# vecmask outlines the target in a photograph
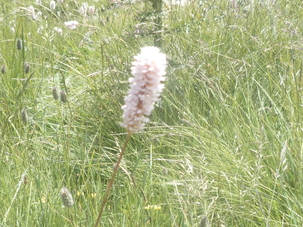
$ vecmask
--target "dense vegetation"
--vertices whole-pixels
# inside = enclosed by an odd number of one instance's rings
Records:
[[[162,12],[155,13],[150,1],[139,1],[75,0],[56,1],[55,9],[49,1],[43,0],[38,5],[32,0],[5,0],[0,2],[0,64],[1,68],[0,99],[0,164],[1,226],[93,226],[99,211],[101,200],[126,134],[125,130],[119,125],[122,121],[122,106],[129,87],[128,81],[133,56],[138,54],[140,47],[158,45],[168,58],[166,87],[151,116],[151,120],[144,132],[133,135],[127,149],[107,205],[101,220],[102,226],[206,226],[205,219],[213,226],[302,226],[303,222],[303,129],[302,90],[303,2],[298,0],[270,0],[192,1],[186,5],[172,5],[167,2],[163,4]],[[64,187],[68,188],[74,197],[75,204],[70,208],[63,207],[59,192]],[[77,21],[74,30],[63,22]],[[59,94],[59,99],[53,98],[54,86]],[[162,26],[156,25],[155,21],[162,22]]]

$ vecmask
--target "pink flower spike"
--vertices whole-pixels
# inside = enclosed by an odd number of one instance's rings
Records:
[[[65,26],[71,29],[74,29],[79,25],[78,21],[66,21],[68,22],[64,22]]]
[[[124,112],[123,115],[123,121],[122,126],[126,128],[130,134],[136,132],[143,130],[146,122],[150,122],[148,117],[151,113],[154,107],[154,103],[159,100],[160,94],[164,88],[164,86],[161,82],[165,80],[164,76],[166,73],[165,71],[167,63],[165,54],[161,53],[159,48],[155,47],[143,47],[139,55],[135,56],[135,60],[132,64],[131,73],[134,77],[129,79],[130,84],[130,90],[128,91],[128,95],[125,99],[125,104],[122,108]]]

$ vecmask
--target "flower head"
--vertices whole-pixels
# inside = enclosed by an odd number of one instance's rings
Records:
[[[38,19],[38,15],[35,13],[35,9],[32,5],[28,7],[27,10],[28,14],[32,19],[37,20]]]
[[[95,6],[89,6],[88,9],[89,14],[94,14],[95,12]]]
[[[1,69],[1,73],[4,74],[5,74],[6,70],[6,69],[5,65],[2,65]]]
[[[57,87],[53,87],[52,90],[53,98],[56,100],[60,99],[59,98],[58,90]]]
[[[84,2],[84,4],[83,2],[79,10],[79,11],[81,15],[86,16],[88,8],[88,3]]]
[[[21,110],[21,118],[24,123],[27,123],[28,121],[28,116],[27,111],[25,108]]]
[[[60,93],[60,98],[63,103],[66,103],[67,101],[67,95],[65,91],[63,89]]]
[[[51,1],[50,4],[50,10],[53,11],[55,10],[56,6],[56,2],[55,1]]]
[[[20,50],[22,50],[22,41],[19,37],[17,40],[17,44],[15,45],[17,45],[17,49]]]
[[[30,64],[26,62],[25,64],[24,62],[24,71],[26,74],[29,73],[30,68]]]
[[[165,80],[165,69],[167,64],[166,60],[166,56],[156,47],[143,47],[139,55],[135,56],[135,60],[132,65],[131,73],[134,77],[129,79],[130,84],[131,82],[130,89],[128,95],[125,99],[125,104],[122,108],[124,112],[123,117],[123,121],[122,126],[126,128],[129,133],[137,132],[144,128],[145,123],[149,121],[148,117],[151,113],[154,107],[154,103],[159,99],[160,94],[165,86],[161,82]]]
[[[78,21],[66,21],[68,22],[64,22],[65,26],[71,29],[74,29],[79,25]]]
[[[61,35],[62,37],[63,33],[63,32],[61,28],[55,27],[54,26],[54,31]]]
[[[72,195],[69,190],[65,187],[64,187],[60,190],[60,194],[61,196],[62,202],[64,206],[65,207],[69,208],[74,205],[74,201]]]

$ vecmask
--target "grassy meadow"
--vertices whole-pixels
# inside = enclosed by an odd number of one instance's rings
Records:
[[[172,5],[167,2],[163,4],[162,12],[156,14],[150,1],[69,0],[55,1],[55,7],[47,0],[1,0],[0,5],[0,190],[0,226],[93,226],[98,215],[103,195],[127,133],[121,126],[124,100],[128,90],[131,64],[141,47],[157,45],[167,55],[168,61],[165,89],[150,118],[150,122],[142,133],[134,134],[129,143],[108,201],[101,219],[100,226],[156,227],[257,226],[303,226],[303,72],[303,2],[298,0],[225,0],[193,0],[188,5]],[[60,191],[65,186],[73,194],[74,204],[71,208],[63,207]],[[77,21],[78,25],[73,29],[65,25],[66,21]],[[160,27],[154,22],[163,22]]]

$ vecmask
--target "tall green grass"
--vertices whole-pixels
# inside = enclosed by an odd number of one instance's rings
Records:
[[[102,226],[202,226],[201,219],[206,216],[211,226],[303,226],[302,161],[302,39],[303,29],[302,2],[286,0],[276,1],[214,1],[194,1],[186,6],[172,6],[164,3],[162,15],[161,51],[167,54],[169,61],[165,90],[151,117],[151,122],[143,133],[134,135],[128,147],[101,222]],[[89,5],[95,5],[99,14],[83,16],[78,11],[83,1],[65,1],[62,5],[58,4],[55,13],[49,10],[49,2],[42,1],[42,6],[35,5],[33,1],[3,1],[0,5],[0,66],[5,64],[6,72],[1,74],[0,93],[0,140],[1,156],[0,193],[1,197],[0,222],[2,226],[94,226],[106,185],[126,135],[125,131],[120,126],[124,97],[128,89],[131,62],[142,46],[154,45],[156,29],[153,21],[158,15],[153,12],[152,2],[100,1],[87,1]],[[69,209],[63,208],[59,192],[62,187],[67,187],[73,195],[76,204]],[[52,87],[66,91],[68,100],[65,104],[52,98]],[[31,5],[43,13],[40,20],[33,20],[26,9]],[[64,21],[77,20],[80,24],[74,31],[64,26]],[[26,75],[23,66],[25,62],[30,63],[30,72]],[[23,50],[17,50],[16,43],[18,38],[22,40]],[[20,112],[25,109],[28,115],[27,121],[23,121]],[[53,31],[55,26],[63,29],[63,36]]]

